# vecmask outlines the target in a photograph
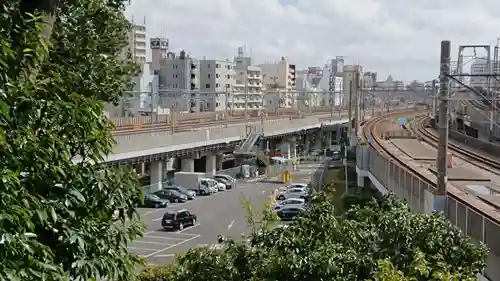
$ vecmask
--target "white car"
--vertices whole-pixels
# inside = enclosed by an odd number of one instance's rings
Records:
[[[273,206],[273,210],[278,210],[284,207],[285,206],[294,206],[301,207],[306,203],[305,199],[299,198],[289,198],[279,202]]]
[[[279,200],[283,200],[291,198],[300,198],[306,200],[306,199],[308,195],[308,191],[304,188],[291,188],[289,189],[281,192],[277,195],[277,199]]]
[[[208,181],[212,184],[216,186],[217,187],[217,191],[222,191],[226,190],[226,185],[217,181],[213,179],[205,179]]]
[[[292,188],[299,188],[308,189],[308,184],[302,183],[293,183],[291,184],[290,184],[286,186],[280,188],[280,190],[284,190],[282,191],[288,190]]]

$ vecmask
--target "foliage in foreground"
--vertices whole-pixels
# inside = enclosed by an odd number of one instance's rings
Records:
[[[355,206],[337,219],[332,211],[334,207],[323,194],[316,196],[310,209],[303,215],[294,220],[286,229],[278,228],[270,230],[262,229],[254,234],[249,243],[228,243],[224,249],[214,249],[204,248],[191,250],[183,256],[179,256],[175,264],[148,269],[141,274],[140,281],[174,280],[178,281],[255,280],[282,280],[286,281],[321,280],[374,280],[395,281],[418,280],[473,280],[485,267],[486,250],[484,246],[476,244],[440,214],[420,214],[412,213],[406,204],[396,200],[392,195],[383,198],[378,202],[373,201],[363,206]]]
[[[126,42],[129,25],[123,14],[124,6],[123,0],[75,0],[53,1],[5,0],[0,7],[0,44],[2,51],[0,58],[0,238],[0,280],[98,280],[102,277],[115,277],[125,281],[131,279],[139,258],[127,251],[126,243],[141,233],[142,226],[133,211],[133,205],[141,193],[132,173],[96,164],[111,151],[113,144],[109,123],[103,113],[103,103],[116,102],[130,87],[130,76],[136,67],[119,57]],[[113,224],[111,217],[115,209],[130,210],[121,214],[120,223]]]

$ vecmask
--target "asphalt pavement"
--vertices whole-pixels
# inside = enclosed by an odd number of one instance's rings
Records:
[[[146,259],[151,264],[162,264],[171,262],[176,254],[187,252],[190,248],[217,244],[217,235],[221,235],[231,237],[235,239],[241,239],[243,233],[248,234],[251,229],[247,224],[246,218],[247,213],[241,202],[242,195],[251,201],[253,208],[256,212],[262,210],[265,200],[271,196],[274,190],[284,185],[282,184],[264,183],[257,180],[252,182],[239,182],[236,188],[219,192],[210,196],[200,196],[195,199],[186,203],[170,204],[167,208],[155,209],[140,208],[141,218],[148,228],[143,237],[130,244],[129,249]],[[161,222],[163,214],[168,210],[177,210],[184,209],[197,215],[197,221],[195,226],[186,228],[181,231],[167,231],[162,229]]]

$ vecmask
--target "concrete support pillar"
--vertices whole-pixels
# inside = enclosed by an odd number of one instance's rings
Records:
[[[145,168],[144,163],[136,163],[138,164],[134,164],[134,168],[137,174],[139,175],[143,175],[145,171]]]
[[[207,155],[206,158],[206,167],[205,172],[209,175],[215,175],[216,170],[217,158],[216,160],[217,156],[215,155]]]
[[[322,134],[320,130],[317,134],[316,132],[315,140],[313,146],[313,150],[321,150],[322,148]]]
[[[336,143],[338,146],[341,142],[342,128],[342,124],[337,124],[336,127]]]
[[[219,171],[223,169],[223,165],[224,155],[222,154],[217,154],[216,157],[216,170]]]
[[[333,132],[329,131],[325,133],[326,135],[325,141],[326,147],[324,148],[327,148],[331,146],[332,144],[332,133]]]
[[[311,136],[307,135],[305,135],[304,138],[304,152],[308,153],[311,149],[311,144],[312,140]]]
[[[158,160],[160,161],[155,161],[150,163],[150,178],[151,186],[150,191],[153,192],[161,189],[162,188],[163,174],[163,165],[164,161],[162,160]]]
[[[283,158],[290,159],[291,150],[290,143],[289,141],[285,140],[283,140],[280,144],[280,146],[281,154]]]
[[[365,177],[361,176],[358,175],[357,178],[357,186],[360,187],[364,187]]]
[[[182,171],[187,172],[194,172],[194,159],[190,158],[182,158],[181,161],[181,167]]]
[[[176,159],[174,158],[169,158],[171,159],[167,159],[165,163],[166,164],[165,169],[166,171],[170,171],[174,170],[174,163]]]

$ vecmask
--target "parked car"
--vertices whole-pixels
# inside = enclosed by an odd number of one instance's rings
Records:
[[[163,216],[161,224],[164,229],[176,229],[180,230],[184,229],[184,227],[188,226],[192,226],[196,225],[197,217],[196,215],[184,209],[182,209],[182,210],[166,212]]]
[[[210,178],[208,179],[204,179],[207,181],[211,182],[217,187],[217,191],[222,191],[226,190],[226,185],[217,181],[217,180]]]
[[[221,178],[213,178],[219,183],[224,184],[226,190],[227,189],[231,189],[232,187],[232,183],[229,181],[225,179]]]
[[[305,199],[299,198],[288,198],[290,199],[286,199],[277,203],[273,206],[273,210],[279,210],[286,207],[293,206],[298,207],[302,207],[305,205],[306,201]]]
[[[300,198],[306,200],[307,200],[308,195],[308,191],[306,189],[302,188],[290,188],[290,189],[283,191],[282,191],[277,195],[277,199],[280,200],[284,200],[290,198]]]
[[[192,200],[195,199],[196,196],[196,192],[192,190],[189,190],[182,186],[179,186],[172,185],[164,187],[165,190],[174,190],[178,192],[187,196],[188,200]]]
[[[291,206],[289,207],[285,207],[277,211],[277,216],[283,221],[287,221],[291,220],[298,215],[299,215],[305,211],[305,209],[301,207]]]
[[[154,194],[160,198],[167,200],[170,202],[177,203],[182,203],[187,201],[188,199],[189,198],[185,195],[175,190],[168,190],[165,189],[157,191]]]
[[[308,189],[308,184],[304,183],[294,183],[290,184],[279,189],[282,190],[288,190],[292,188],[299,188]]]
[[[154,194],[146,194],[144,197],[144,202],[140,205],[143,207],[163,208],[167,207],[169,201],[161,198]]]
[[[235,188],[236,186],[236,179],[233,177],[229,175],[225,174],[217,174],[214,177],[214,178],[218,179],[216,178],[221,178],[226,180],[230,182],[231,182],[231,188]]]

